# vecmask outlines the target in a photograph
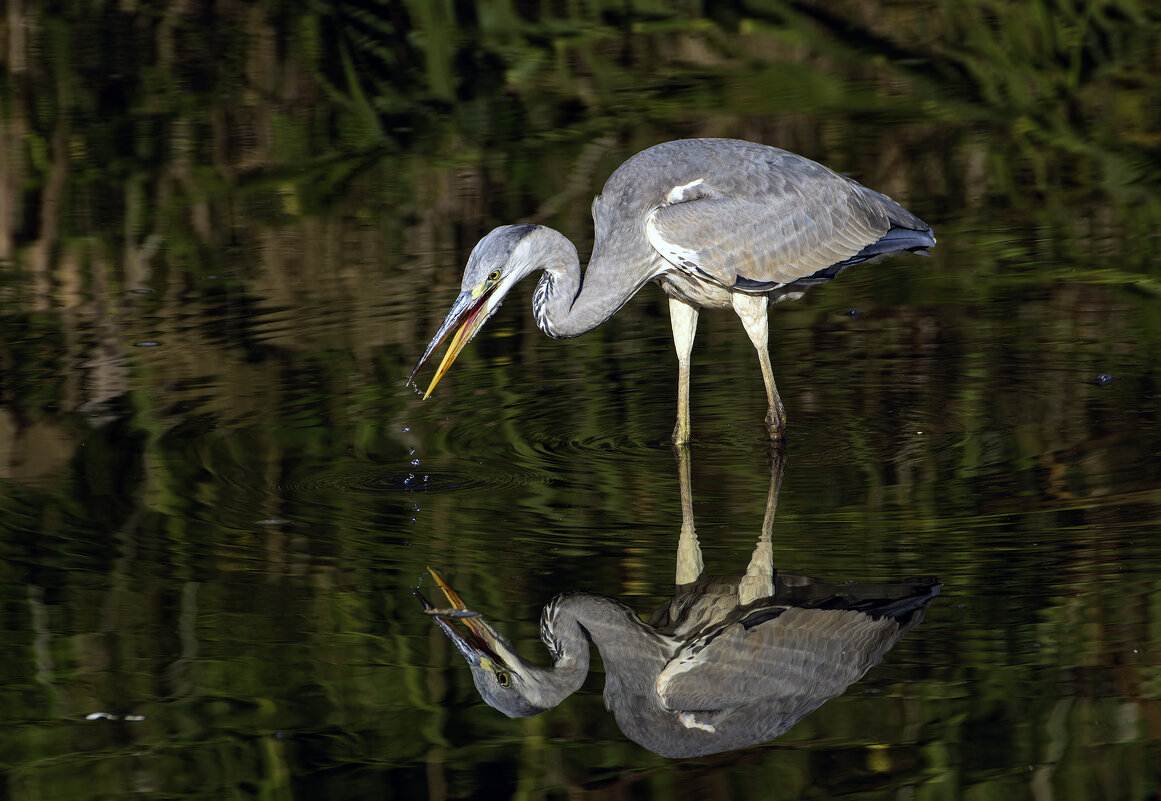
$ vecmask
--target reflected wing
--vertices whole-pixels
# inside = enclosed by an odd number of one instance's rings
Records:
[[[755,705],[763,707],[768,714],[803,715],[842,692],[881,659],[902,634],[899,624],[891,618],[875,619],[863,613],[846,610],[788,608],[772,620],[743,619],[681,649],[659,674],[656,687],[665,707],[674,712],[694,714],[698,721],[712,721],[725,713]]]
[[[928,226],[893,201],[810,161],[793,157],[763,162],[748,173],[744,184],[699,182],[671,189],[664,204],[651,213],[646,226],[650,242],[666,260],[686,270],[698,272],[725,286],[758,291],[813,277],[820,281],[830,279],[844,267],[888,252],[925,248],[935,243]]]

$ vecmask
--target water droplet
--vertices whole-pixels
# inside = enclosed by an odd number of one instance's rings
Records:
[[[1114,378],[1109,374],[1101,373],[1096,376],[1096,382],[1098,386],[1104,386],[1109,384]]]
[[[411,465],[416,467],[420,465],[420,460],[416,459],[411,460]]]
[[[850,318],[854,318],[860,315],[860,310],[853,308],[847,309],[846,315]]]
[[[417,452],[415,447],[409,447],[409,455],[413,455]]]
[[[403,426],[401,430],[402,430],[403,433],[407,433],[411,430],[409,426]]]
[[[142,342],[134,343],[134,347],[158,347],[161,343],[157,341],[144,341]]]

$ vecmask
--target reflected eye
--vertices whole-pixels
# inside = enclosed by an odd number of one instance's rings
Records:
[[[500,270],[493,270],[488,276],[488,281],[497,281],[500,276]]]
[[[501,671],[496,674],[496,679],[501,688],[505,688],[509,687],[510,683],[510,678],[508,673]]]

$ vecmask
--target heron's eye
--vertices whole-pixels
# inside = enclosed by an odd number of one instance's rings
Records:
[[[509,687],[510,683],[510,678],[508,672],[501,671],[496,674],[496,679],[501,688],[505,688]]]
[[[499,280],[500,276],[500,270],[494,270],[488,274],[488,281],[495,281]]]

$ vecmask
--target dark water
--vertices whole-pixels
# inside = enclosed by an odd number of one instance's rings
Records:
[[[1151,798],[1158,794],[1161,534],[1161,274],[1156,263],[1158,19],[1147,5],[943,4],[706,9],[584,7],[564,12],[411,2],[395,6],[223,5],[213,13],[125,4],[73,12],[14,5],[7,16],[0,134],[0,797],[17,799],[180,798]],[[537,637],[541,606],[566,589],[615,596],[645,617],[672,596],[683,519],[678,464],[670,447],[677,375],[663,293],[650,286],[614,319],[578,340],[549,341],[533,325],[529,287],[517,291],[426,402],[403,382],[455,295],[468,250],[493,225],[528,220],[557,226],[586,254],[593,238],[588,203],[619,162],[658,140],[707,134],[765,141],[822,161],[900,200],[936,228],[934,252],[857,268],[772,312],[772,357],[791,427],[771,541],[774,567],[842,584],[933,575],[943,586],[923,621],[851,688],[766,745],[699,758],[667,760],[628,740],[603,706],[601,661],[580,692],[541,716],[514,721],[483,704],[461,659],[411,593],[437,594],[426,568],[435,568],[531,662],[548,663]],[[695,345],[690,499],[707,575],[741,573],[762,531],[771,477],[761,382],[753,350],[733,315],[707,312]]]

